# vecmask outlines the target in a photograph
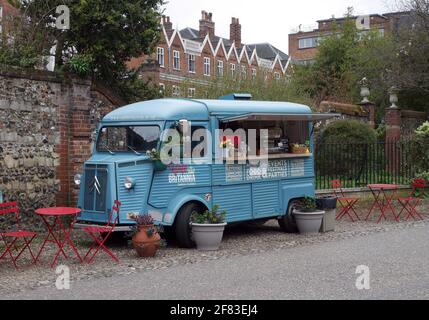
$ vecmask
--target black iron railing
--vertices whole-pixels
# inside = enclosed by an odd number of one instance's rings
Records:
[[[417,170],[413,166],[413,162],[411,158],[410,145],[409,141],[392,141],[394,142],[361,143],[352,143],[318,144],[315,148],[315,158],[316,186],[318,190],[331,189],[331,181],[339,179],[345,188],[353,188],[364,187],[369,184],[378,183],[387,183],[403,185],[408,185],[415,176]]]

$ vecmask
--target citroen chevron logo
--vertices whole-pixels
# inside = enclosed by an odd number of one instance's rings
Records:
[[[101,195],[101,185],[97,177],[98,176],[94,176],[94,180],[92,184],[92,186],[90,190],[91,192],[95,189],[99,195],[100,193]]]

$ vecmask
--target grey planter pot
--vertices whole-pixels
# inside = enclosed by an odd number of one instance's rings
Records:
[[[192,234],[198,250],[211,251],[218,250],[220,246],[223,237],[223,233],[226,225],[226,223],[220,224],[198,224],[192,223]]]
[[[318,210],[313,212],[303,212],[298,210],[294,210],[293,213],[298,229],[301,234],[312,234],[319,233],[322,223],[323,218],[326,212]]]

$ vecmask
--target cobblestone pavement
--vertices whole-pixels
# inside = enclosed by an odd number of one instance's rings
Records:
[[[239,256],[249,256],[253,254],[322,243],[365,236],[372,234],[395,230],[406,230],[429,224],[429,203],[426,203],[418,209],[424,216],[424,221],[402,221],[395,223],[393,217],[388,215],[388,221],[383,221],[379,224],[374,223],[379,215],[373,216],[368,222],[362,221],[353,223],[346,219],[337,222],[336,231],[330,233],[307,236],[296,234],[286,234],[280,231],[276,221],[270,221],[262,226],[237,226],[227,229],[220,250],[213,252],[202,252],[195,250],[180,249],[171,245],[160,249],[155,258],[147,259],[138,258],[129,244],[121,243],[111,247],[120,260],[119,264],[115,263],[110,257],[103,253],[99,254],[91,266],[80,264],[76,259],[64,261],[60,259],[60,263],[70,266],[72,286],[74,281],[87,280],[93,280],[112,277],[112,275],[124,275],[133,274],[147,270],[166,269],[173,266],[184,265],[223,259]],[[21,267],[18,271],[14,269],[11,263],[7,260],[0,263],[0,296],[8,294],[23,292],[40,287],[54,287],[57,275],[48,267],[56,251],[55,247],[48,245],[47,250],[43,253],[41,261],[37,266],[25,266],[29,260],[27,256],[20,260]],[[90,243],[88,239],[78,230],[74,230],[74,240],[77,244],[80,253],[86,252]],[[366,202],[358,212],[362,218],[368,210]],[[43,236],[42,234],[33,246],[36,250],[40,246]]]

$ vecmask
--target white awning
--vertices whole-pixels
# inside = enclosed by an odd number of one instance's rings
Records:
[[[336,117],[340,117],[340,114],[328,113],[319,113],[297,114],[288,114],[284,113],[280,114],[266,113],[250,113],[244,115],[234,116],[221,119],[221,122],[226,123],[240,121],[305,121],[312,122],[331,119]]]

